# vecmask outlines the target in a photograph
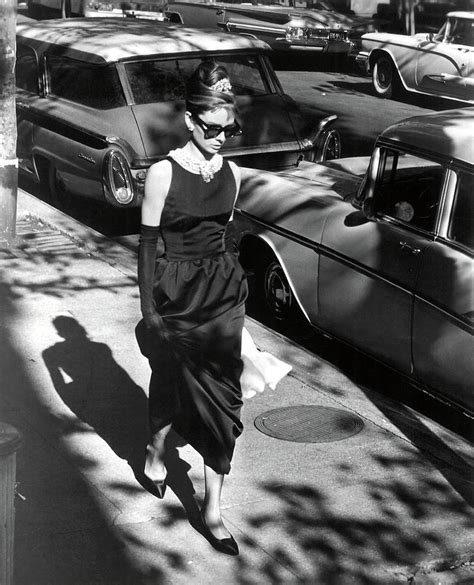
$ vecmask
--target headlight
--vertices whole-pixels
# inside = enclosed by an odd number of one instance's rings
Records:
[[[111,150],[106,155],[104,163],[104,176],[106,187],[114,199],[120,204],[125,205],[131,202],[134,197],[133,183],[130,168],[127,160],[123,154],[119,151]]]

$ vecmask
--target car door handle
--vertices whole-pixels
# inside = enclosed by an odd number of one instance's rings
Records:
[[[405,241],[401,241],[400,244],[401,249],[404,250],[405,250],[413,254],[414,255],[418,255],[421,251],[421,249],[420,248],[416,248],[412,246],[406,242]]]

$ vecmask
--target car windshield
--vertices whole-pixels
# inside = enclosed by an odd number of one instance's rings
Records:
[[[468,19],[449,18],[435,37],[436,41],[474,47],[474,20]]]
[[[125,63],[125,68],[135,104],[142,104],[183,100],[185,96],[186,81],[201,62],[200,58],[183,57],[183,58],[144,60]],[[274,93],[267,82],[263,65],[257,55],[224,55],[216,57],[216,60],[224,65],[228,71],[236,95],[259,96]]]

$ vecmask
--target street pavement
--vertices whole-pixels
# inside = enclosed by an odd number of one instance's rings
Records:
[[[201,458],[175,434],[170,437],[167,453],[169,487],[162,501],[143,489],[132,471],[142,462],[146,439],[148,364],[135,343],[134,328],[140,317],[134,253],[20,190],[16,241],[0,244],[1,370],[0,421],[14,425],[23,437],[17,456],[18,490],[27,500],[16,500],[15,585],[149,585],[266,584],[363,585],[474,583],[473,515],[474,491],[474,455],[472,444],[419,414],[351,381],[339,369],[248,318],[246,323],[257,345],[293,365],[293,371],[276,387],[245,401],[243,411],[244,433],[238,442],[231,472],[223,488],[223,518],[241,547],[239,557],[228,557],[215,551],[200,532],[197,517],[204,491]],[[319,442],[296,440],[308,413],[322,414],[309,429]],[[267,420],[277,420],[272,432],[286,430],[293,441],[276,438],[258,429]],[[305,407],[277,412],[297,414],[293,419],[272,419],[272,411],[289,407]],[[335,416],[341,414],[359,423],[356,434]]]

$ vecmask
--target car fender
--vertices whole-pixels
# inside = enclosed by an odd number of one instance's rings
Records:
[[[398,64],[397,59],[391,47],[376,47],[369,53],[368,62],[368,71],[371,75],[376,61],[380,56],[384,54],[389,57],[393,64],[398,74],[400,80],[405,89],[409,90],[413,89],[412,84],[409,84],[408,79],[406,72],[401,70]],[[414,79],[414,73],[415,71],[413,66],[410,66],[410,70],[412,79]]]
[[[318,274],[320,242],[326,219],[332,207],[343,200],[330,182],[318,182],[301,177],[280,175],[263,171],[243,168],[241,189],[236,203],[235,218],[237,233],[242,234],[240,241],[244,264],[248,262],[255,267],[263,259],[265,253],[270,252],[280,263],[302,311],[311,322],[317,321],[318,313],[317,292],[314,285],[314,279],[308,279],[308,272],[314,274],[316,280]]]
[[[309,323],[317,322],[317,289],[309,285],[307,277],[308,271],[318,273],[319,257],[313,246],[303,245],[295,239],[289,237],[273,229],[261,225],[253,219],[237,210],[234,220],[241,234],[239,242],[239,250],[243,267],[247,270],[254,271],[264,270],[265,263],[274,257],[282,268],[299,308]]]

